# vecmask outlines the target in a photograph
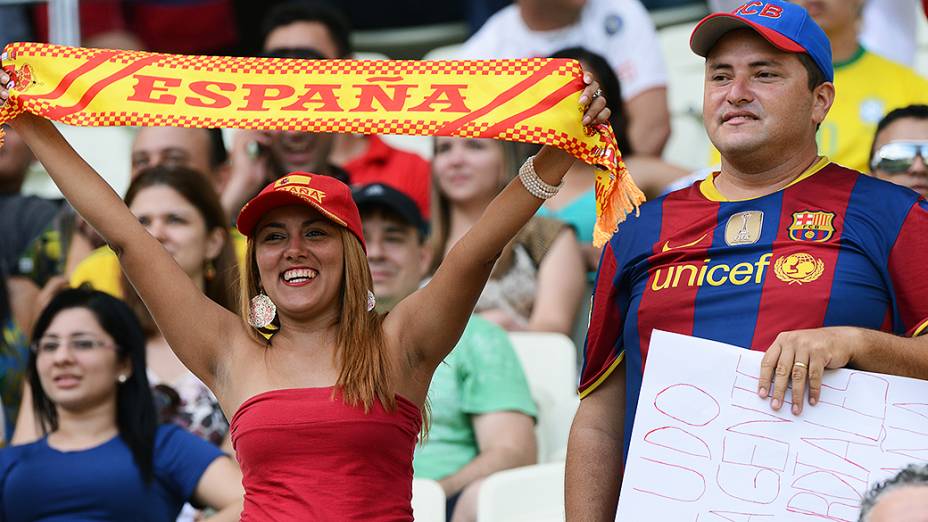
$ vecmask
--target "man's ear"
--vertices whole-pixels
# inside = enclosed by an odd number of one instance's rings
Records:
[[[829,82],[825,82],[817,86],[813,91],[812,114],[813,120],[816,126],[822,123],[826,117],[835,100],[835,88],[833,83]]]
[[[433,251],[431,247],[431,243],[427,241],[423,241],[419,247],[419,269],[420,279],[426,277],[431,266],[433,258]]]

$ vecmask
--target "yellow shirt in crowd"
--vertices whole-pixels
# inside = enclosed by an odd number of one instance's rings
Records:
[[[76,266],[70,278],[70,285],[74,288],[86,283],[98,290],[120,298],[124,297],[121,286],[121,267],[115,253],[109,247],[105,246],[95,250]],[[243,261],[246,253],[247,240],[235,229],[231,229],[230,234],[239,267],[245,266]]]
[[[863,172],[869,172],[869,155],[877,124],[891,110],[913,104],[928,104],[928,81],[909,68],[861,48],[848,62],[834,63],[836,98],[817,135],[819,154],[830,157],[833,162]],[[720,153],[713,147],[710,156],[710,165],[719,165]]]
[[[828,156],[835,162],[862,172],[868,172],[870,150],[878,122],[891,110],[913,104],[928,104],[928,82],[912,69],[865,50],[861,47],[853,58],[843,63],[834,63],[836,99],[818,133],[819,154]]]

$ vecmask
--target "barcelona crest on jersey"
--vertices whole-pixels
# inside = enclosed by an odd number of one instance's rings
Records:
[[[834,213],[821,211],[800,211],[792,213],[792,222],[788,229],[790,239],[798,241],[806,241],[823,242],[829,240],[832,236],[835,230],[833,225]]]

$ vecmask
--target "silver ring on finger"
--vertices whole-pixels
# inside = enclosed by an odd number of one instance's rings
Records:
[[[599,89],[598,89],[592,94],[591,101],[596,99],[602,96],[603,94],[603,92],[601,88]]]

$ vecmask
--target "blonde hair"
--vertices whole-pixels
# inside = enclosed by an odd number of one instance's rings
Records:
[[[366,255],[357,237],[343,227],[337,227],[344,252],[343,277],[338,304],[338,322],[336,335],[338,374],[336,389],[346,404],[354,406],[363,405],[365,412],[369,411],[377,399],[389,411],[394,411],[396,406],[394,369],[387,354],[383,326],[384,316],[372,310],[367,310],[368,290],[374,286]],[[246,324],[251,299],[262,291],[253,238],[248,238],[246,251],[247,269],[243,271],[241,291],[241,315]],[[253,333],[255,339],[270,345],[273,334],[280,328],[279,318],[275,317],[271,327],[259,331],[248,325],[247,329]]]
[[[431,219],[429,245],[432,255],[432,262],[429,272],[434,273],[443,260],[446,249],[451,227],[450,219],[451,202],[441,190],[435,172],[433,159],[432,168],[431,191]],[[523,162],[531,155],[537,152],[538,147],[534,145],[500,140],[496,142],[502,147],[502,162],[497,194],[502,191],[517,174]],[[507,245],[500,257],[504,262],[512,257],[511,246]]]

